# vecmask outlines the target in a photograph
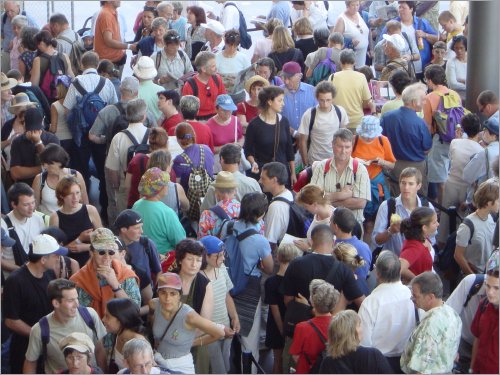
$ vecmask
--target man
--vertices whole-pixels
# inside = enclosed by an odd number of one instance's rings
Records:
[[[128,56],[124,50],[131,49],[129,50],[136,51],[136,44],[129,44],[122,42],[117,10],[121,6],[121,1],[106,1],[102,6],[95,23],[94,36],[94,49],[101,59],[107,59],[114,63],[120,74],[120,78]]]
[[[174,1],[170,4],[173,8],[172,16],[170,22],[170,28],[177,31],[180,37],[180,42],[186,42],[186,27],[187,21],[186,17],[182,16],[183,7],[183,3],[179,1]]]
[[[412,299],[416,307],[423,310],[427,313],[425,317],[414,330],[402,354],[400,362],[401,368],[404,373],[450,373],[457,354],[460,338],[462,323],[457,313],[450,307],[443,302],[443,285],[439,276],[430,270],[415,277],[411,283]]]
[[[273,18],[276,18],[282,21],[283,25],[288,28],[290,23],[290,15],[291,9],[290,5],[288,1],[273,0],[271,8],[266,18],[267,22],[268,21]]]
[[[331,60],[335,63],[336,67],[336,71],[341,71],[340,57],[340,53],[343,48],[344,44],[344,38],[342,33],[336,32],[332,32],[328,38],[328,47],[322,47],[318,49],[318,51],[310,53],[306,58],[305,63],[307,68],[306,73],[306,78],[310,78],[313,74],[313,72],[317,65],[327,57],[327,53],[328,49],[332,49]]]
[[[75,87],[74,83],[77,79],[82,88],[87,92],[93,92],[98,86],[100,81],[100,77],[97,73],[97,68],[99,63],[100,55],[92,51],[87,51],[82,55],[81,63],[83,71],[81,75],[77,76],[69,88],[63,104],[66,111],[70,111],[77,105],[77,98],[82,96]],[[91,144],[87,136],[83,134],[80,147],[73,141],[69,151],[70,161],[70,167],[79,171],[83,176],[89,192],[90,176],[89,163],[91,155]],[[108,104],[113,104],[118,101],[115,88],[113,84],[109,79],[105,78],[105,83],[103,88],[98,94],[103,101]],[[102,153],[94,154],[94,163],[96,166],[101,187],[104,185],[104,159]]]
[[[355,273],[360,281],[364,282],[368,277],[372,256],[371,250],[367,244],[356,237],[353,233],[356,227],[357,223],[356,219],[352,211],[346,208],[341,207],[337,207],[334,212],[332,217],[330,226],[336,238],[335,244],[342,243],[347,243],[351,245],[356,249],[359,256],[365,261],[365,265],[356,269]]]
[[[383,130],[382,134],[389,138],[396,161],[395,166],[391,173],[390,183],[391,195],[396,197],[400,193],[398,184],[396,183],[402,170],[408,167],[413,167],[418,169],[422,176],[422,181],[420,190],[423,195],[427,195],[427,175],[426,156],[432,146],[432,138],[424,120],[417,116],[417,112],[422,111],[426,94],[426,86],[420,83],[416,83],[406,87],[402,94],[403,106],[395,110],[387,112],[381,117],[380,125],[382,126]]]
[[[69,56],[71,53],[73,44],[76,42],[80,44],[83,49],[84,47],[83,42],[79,34],[72,30],[67,19],[65,15],[60,13],[55,13],[50,16],[49,23],[50,31],[57,41],[57,49],[59,53],[63,53]]]
[[[177,90],[164,90],[157,93],[158,99],[158,109],[162,112],[163,121],[161,125],[167,132],[169,136],[175,137],[175,128],[179,123],[184,121],[182,114],[178,110],[180,102],[180,96]]]
[[[158,17],[162,17],[166,19],[169,23],[173,18],[173,11],[174,13],[173,5],[166,1],[162,1],[161,3],[157,5],[156,9],[158,14]]]
[[[146,144],[148,141],[149,130],[145,127],[143,123],[145,119],[147,107],[144,99],[133,99],[128,102],[126,110],[126,118],[129,124],[125,132],[118,132],[113,138],[106,158],[105,167],[108,174],[111,185],[106,187],[115,190],[115,195],[117,211],[120,212],[127,208],[127,190],[124,183],[129,159],[128,161],[129,148],[134,145],[133,140],[139,144]]]
[[[132,338],[124,344],[122,353],[124,358],[125,368],[119,371],[118,374],[160,374],[160,368],[153,366],[155,362],[153,356],[153,350],[150,343],[144,339]]]
[[[434,208],[430,203],[422,201],[417,194],[421,187],[423,177],[421,173],[418,169],[411,167],[407,167],[401,173],[399,179],[399,186],[400,194],[395,198],[391,198],[395,208],[393,213],[399,215],[398,220],[390,220],[388,217],[389,205],[389,200],[382,202],[378,210],[372,234],[372,243],[374,247],[382,246],[384,250],[389,250],[399,256],[403,243],[404,238],[400,230],[400,225],[402,220],[408,218],[413,210],[424,205],[424,204],[431,208]]]
[[[383,45],[384,53],[387,59],[386,64],[381,73],[380,80],[383,81],[388,81],[391,75],[394,71],[401,70],[406,71],[410,76],[410,72],[408,62],[402,58],[402,52],[405,47],[405,42],[402,36],[398,34],[389,35],[384,33],[383,38],[384,42],[385,41]]]
[[[336,103],[345,109],[349,117],[349,121],[348,128],[355,132],[356,127],[361,123],[361,119],[364,114],[364,109],[369,109],[372,114],[376,113],[375,105],[372,100],[372,96],[367,83],[366,78],[363,74],[354,70],[355,54],[353,50],[343,50],[340,54],[341,71],[337,71],[333,77],[332,82],[337,91]]]
[[[43,114],[41,110],[37,108],[28,108],[25,114],[25,133],[17,137],[12,141],[10,153],[11,154],[10,171],[11,177],[18,182],[24,182],[31,186],[36,175],[42,172],[42,167],[39,158],[40,153],[44,150],[46,145],[50,143],[60,144],[59,140],[55,135],[44,130],[43,118]]]
[[[219,153],[220,160],[222,171],[231,172],[237,184],[235,197],[239,202],[247,193],[254,192],[261,192],[261,188],[259,184],[255,179],[251,178],[240,172],[239,168],[241,159],[241,146],[232,143],[223,145]],[[216,205],[217,201],[216,197],[214,184],[211,184],[209,187],[201,205],[201,211],[206,210]]]
[[[12,272],[19,268],[26,262],[29,251],[29,247],[33,240],[45,227],[45,225],[42,217],[38,215],[34,215],[35,209],[35,200],[33,188],[24,183],[20,182],[14,184],[9,188],[7,196],[12,210],[5,217],[1,219],[1,227],[16,241],[15,245],[8,249],[4,249],[2,253],[1,266],[3,271]]]
[[[499,118],[499,100],[497,95],[493,91],[489,90],[485,90],[480,93],[477,98],[476,103],[480,113],[487,117],[488,119],[495,118],[498,122]]]
[[[332,155],[332,145],[330,141],[333,137],[334,133],[340,128],[346,127],[349,121],[347,114],[344,108],[335,105],[334,101],[337,91],[331,82],[323,81],[318,84],[315,89],[315,95],[319,104],[313,108],[307,109],[302,117],[298,131],[299,137],[299,150],[302,160],[304,166],[310,165],[314,162],[326,159]]]
[[[126,267],[116,260],[112,260],[112,256],[118,251],[118,246],[115,241],[113,233],[107,228],[98,228],[91,233],[90,237],[91,245],[90,258],[89,262],[70,278],[77,286],[78,298],[81,305],[91,307],[95,309],[101,319],[104,317],[106,304],[110,299],[117,298],[129,298],[135,302],[137,306],[141,306],[141,298],[138,283],[138,279],[134,272]]]
[[[240,25],[239,18],[239,13],[238,9],[234,3],[235,2],[228,2],[225,0],[216,0],[217,3],[222,4],[222,8],[219,16],[217,17],[210,11],[207,12],[207,16],[212,19],[220,22],[224,29],[222,30],[227,31],[233,29],[239,30]]]
[[[388,360],[395,373],[401,373],[400,364],[400,358],[406,344],[416,324],[417,311],[411,300],[411,293],[408,287],[402,284],[400,272],[400,261],[397,255],[389,251],[382,251],[376,261],[375,270],[378,282],[377,287],[364,300],[359,309],[359,314],[363,334],[360,345],[367,347],[377,347]]]
[[[357,221],[362,224],[364,219],[363,214],[363,210],[366,204],[371,198],[371,192],[369,176],[365,166],[352,158],[353,135],[351,131],[347,129],[340,129],[335,132],[332,143],[333,157],[322,161],[316,164],[313,168],[313,174],[310,182],[319,186],[325,191],[331,204],[336,207],[340,206],[351,209],[355,215]],[[327,164],[328,162],[330,166],[328,169]]]
[[[224,48],[225,43],[224,42],[223,36],[226,30],[223,25],[219,22],[215,20],[210,20],[205,24],[201,24],[202,27],[205,27],[205,31],[204,36],[207,41],[200,51],[207,51],[211,52],[215,54],[222,51]]]
[[[92,341],[96,348],[96,357],[105,356],[104,348],[101,340],[106,334],[106,329],[94,309],[83,307],[79,308],[78,296],[75,283],[69,280],[63,279],[57,279],[51,281],[48,286],[48,297],[50,302],[53,307],[53,311],[44,317],[48,325],[49,341],[46,345],[46,351],[44,359],[45,374],[59,373],[66,368],[66,362],[63,354],[59,348],[59,342],[65,337],[75,332],[86,334]],[[31,328],[29,343],[24,364],[23,373],[28,374],[35,374],[37,369],[37,360],[43,355],[42,330],[40,321]],[[95,364],[95,358],[92,358],[92,363]],[[87,318],[82,317],[83,313]],[[80,309],[86,309],[82,312]]]
[[[287,189],[285,185],[288,180],[288,173],[286,167],[282,163],[276,162],[271,162],[266,164],[262,167],[262,171],[259,182],[261,184],[263,192],[270,194],[273,199],[269,205],[267,212],[264,219],[265,227],[265,236],[270,243],[272,250],[274,250],[283,238],[289,225],[290,215],[289,211],[290,207],[288,203],[280,201],[272,201],[276,198],[281,197],[293,203],[294,199],[291,191]]]
[[[445,32],[446,36],[447,49],[447,53],[445,59],[449,60],[455,56],[455,52],[451,48],[451,44],[454,37],[463,34],[463,27],[457,21],[454,15],[450,11],[446,10],[441,12],[438,17],[438,21],[440,25]]]
[[[154,83],[153,79],[157,76],[157,72],[154,61],[148,56],[141,56],[134,67],[133,72],[135,76],[139,81],[139,88],[138,97],[146,101],[147,107],[151,112],[156,123],[161,116],[161,112],[158,107],[158,92],[165,91],[163,87]]]
[[[446,74],[444,68],[436,64],[432,64],[427,67],[424,72],[427,86],[431,92],[427,95],[423,106],[424,118],[432,138],[432,147],[427,159],[428,161],[428,182],[437,184],[438,188],[438,202],[442,202],[442,196],[444,192],[444,183],[447,177],[450,163],[449,156],[450,142],[444,141],[439,134],[433,117],[438,110],[443,95],[448,95],[454,102],[461,103],[460,95],[455,91],[448,88]]]
[[[39,235],[34,238],[28,254],[28,263],[22,266],[11,274],[6,281],[3,288],[3,304],[5,324],[12,332],[12,341],[10,347],[10,359],[11,373],[22,373],[26,350],[28,345],[31,328],[44,316],[48,314],[52,309],[47,293],[48,282],[56,278],[53,269],[60,260],[60,255],[67,255],[67,250],[60,247],[54,239],[47,235]]]
[[[213,135],[210,128],[205,123],[196,120],[200,107],[200,99],[193,95],[183,95],[180,100],[179,106],[179,110],[181,114],[185,121],[191,125],[195,133],[196,139],[197,144],[202,144],[206,145],[210,148],[213,153],[215,153],[215,149],[213,139]]]
[[[155,243],[150,239],[143,235],[143,221],[141,215],[135,211],[127,209],[119,214],[114,223],[114,227],[118,233],[120,239],[126,247],[128,259],[128,263],[141,270],[150,277],[154,286],[156,283],[156,276],[162,272],[158,252]]]
[[[284,85],[280,85],[284,92],[284,106],[281,114],[289,120],[290,125],[290,129],[293,133],[294,137],[298,136],[298,131],[302,116],[306,110],[317,105],[318,103],[316,99],[314,86],[301,81],[303,74],[300,66],[297,62],[291,61],[284,64],[282,70]]]
[[[493,252],[488,262],[486,269],[486,273],[485,286],[487,299],[480,304],[474,317],[471,328],[472,333],[475,336],[472,353],[471,368],[473,373],[498,373],[499,369],[499,361],[498,357],[499,343],[498,335],[499,327],[499,303],[500,297],[499,266],[499,255],[498,250]]]
[[[195,59],[194,64],[198,73],[191,78],[193,79],[187,81],[182,90],[182,96],[189,95],[194,95],[200,99],[200,107],[196,119],[204,122],[216,114],[216,108],[215,104],[217,96],[226,93],[226,89],[221,78],[217,73],[215,54],[207,51],[198,53]]]
[[[291,17],[292,25],[299,18],[303,17],[307,17],[311,23],[314,29],[327,28],[327,12],[323,3],[319,2],[311,1],[292,1],[292,6]]]

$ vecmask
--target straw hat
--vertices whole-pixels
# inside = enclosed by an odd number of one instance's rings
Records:
[[[5,73],[2,72],[1,75],[1,91],[7,90],[17,86],[18,82],[17,80],[12,78],[8,78]]]
[[[22,92],[17,94],[12,98],[11,105],[9,108],[9,112],[16,115],[20,113],[18,112],[24,111],[29,108],[31,108],[36,107],[36,103],[30,101],[30,100],[29,96],[25,93]]]
[[[217,190],[217,188],[225,189],[225,188],[229,189],[236,188],[238,185],[232,173],[226,171],[222,171],[217,174],[214,186]]]
[[[262,82],[263,86],[265,87],[269,86],[269,82],[263,77],[259,75],[254,75],[254,76],[248,79],[245,83],[245,89],[250,95],[250,91],[253,84],[257,82]]]

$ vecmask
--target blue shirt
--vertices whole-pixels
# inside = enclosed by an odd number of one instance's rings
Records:
[[[431,25],[428,20],[414,16],[413,19],[413,26],[415,30],[421,30],[427,34],[438,35]],[[432,46],[430,42],[425,38],[421,38],[423,39],[424,49],[418,51],[421,57],[422,64],[422,68],[429,64],[432,58]],[[387,34],[387,29],[385,26],[380,35]],[[401,22],[401,18],[396,16],[395,20]],[[417,51],[413,51],[416,53]]]
[[[265,237],[260,234],[256,234],[246,238],[244,241],[240,242],[239,247],[243,255],[244,268],[244,272],[249,275],[260,277],[261,276],[261,272],[258,266],[261,260],[265,258],[271,254],[271,250],[269,242]],[[260,232],[260,224],[248,224],[239,220],[234,223],[233,230],[235,234],[241,233],[248,229],[252,228]]]
[[[359,277],[357,278],[365,281],[369,273],[369,270],[372,258],[372,253],[369,247],[365,242],[360,240],[355,236],[348,239],[337,239],[335,243],[347,243],[355,247],[357,251],[359,256],[364,259],[365,265],[356,269],[354,273]]]
[[[12,25],[11,21],[7,16],[5,23],[2,22],[4,18],[5,16],[5,11],[0,18],[1,25],[2,43],[2,51],[10,51],[9,46],[10,42],[14,39],[15,35],[12,29]],[[35,20],[31,16],[27,15],[25,11],[21,11],[19,14],[27,17],[28,22],[27,26],[39,28]]]
[[[315,95],[315,87],[309,84],[301,82],[297,91],[293,92],[287,89],[285,85],[279,86],[285,91],[284,100],[285,104],[281,114],[288,119],[291,128],[298,130],[302,116],[306,110],[317,105],[318,105]]]
[[[157,248],[154,242],[147,238],[149,245],[149,255],[145,248],[140,241],[133,242],[127,245],[127,252],[130,256],[130,264],[132,264],[136,267],[142,269],[150,278],[152,274],[156,274],[161,273],[161,267],[158,253]]]
[[[431,149],[432,145],[432,139],[424,120],[417,116],[416,112],[412,109],[403,106],[395,110],[384,113],[381,117],[380,124],[383,130],[382,134],[388,137],[391,145],[394,156],[398,160],[419,162],[424,160],[426,156],[425,152]]]
[[[267,20],[269,20],[273,18],[276,18],[282,21],[283,25],[287,28],[288,28],[290,21],[290,16],[291,8],[288,2],[289,1],[279,1],[278,3],[274,3],[268,15],[267,16]]]
[[[187,19],[183,16],[182,15],[179,19],[170,21],[170,28],[177,31],[180,37],[181,42],[186,40],[186,35],[185,31],[186,29]]]

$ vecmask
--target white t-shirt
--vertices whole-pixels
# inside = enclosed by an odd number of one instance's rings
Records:
[[[23,248],[27,254],[29,251],[29,246],[32,242],[35,237],[40,234],[41,231],[45,229],[45,225],[42,217],[38,215],[34,214],[29,218],[25,218],[20,221],[15,217],[12,211],[7,214],[10,219],[14,227]],[[8,226],[2,218],[1,223],[1,227],[6,231],[8,231]],[[7,254],[3,253],[1,257],[5,257]]]
[[[464,168],[470,160],[472,156],[483,149],[479,143],[470,139],[457,138],[451,141],[449,150],[450,168],[447,181],[463,185],[469,185],[462,177]]]
[[[290,216],[289,211],[289,205],[284,202],[277,201],[271,203],[264,219],[265,225],[265,236],[270,243],[274,243],[276,244],[281,241],[285,234],[288,226]],[[292,202],[294,200],[291,192],[287,188],[284,192],[272,198],[282,197]]]
[[[402,32],[405,32],[408,36],[412,45],[417,45],[416,40],[415,29],[412,23],[410,26],[404,25],[406,24],[401,23],[402,27]],[[415,72],[420,74],[423,70],[422,65],[422,59],[417,60],[419,61],[414,61]]]

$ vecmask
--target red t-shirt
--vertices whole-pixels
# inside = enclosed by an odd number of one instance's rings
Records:
[[[229,143],[235,143],[243,137],[242,128],[240,123],[236,116],[231,116],[231,120],[230,123],[224,126],[219,124],[212,118],[207,121],[206,125],[210,128],[215,146],[222,146]],[[236,137],[234,136],[236,132]]]
[[[478,343],[477,354],[474,365],[473,372],[480,374],[499,374],[499,359],[498,355],[499,351],[499,311],[498,307],[495,308],[492,303],[487,303],[485,308],[482,308],[483,301],[481,302],[477,310],[471,325],[471,331],[474,336],[478,338],[479,342]]]
[[[289,351],[290,355],[299,355],[299,357],[296,368],[296,374],[305,374],[309,373],[310,369],[315,362],[317,357],[325,348],[325,346],[314,329],[306,320],[296,325],[293,340]],[[331,320],[331,315],[315,317],[311,320],[327,340],[328,337],[328,327]],[[308,362],[304,354],[306,354],[311,363]]]
[[[166,119],[165,119],[161,125],[167,132],[169,136],[175,136],[175,129],[176,127],[179,123],[184,121],[182,114],[178,113]]]
[[[196,144],[203,144],[208,146],[213,153],[215,153],[213,136],[211,131],[209,127],[205,124],[197,121],[187,121],[193,128],[196,138]]]
[[[248,101],[246,102],[242,102],[238,104],[237,105],[237,115],[245,115],[248,124],[252,119],[253,119],[259,114],[259,110],[257,106],[252,106]]]
[[[226,89],[219,75],[215,75],[217,79],[219,84],[217,85],[214,80],[211,76],[206,85],[199,80],[197,75],[196,75],[193,77],[198,89],[198,94],[197,96],[200,100],[200,108],[198,112],[198,116],[207,116],[212,115],[216,113],[216,99],[218,95],[226,93]],[[186,83],[183,87],[182,92],[182,96],[189,95],[193,95],[194,93],[190,83]],[[198,144],[201,142],[197,142]]]
[[[431,254],[427,247],[420,241],[414,240],[405,240],[402,247],[401,251],[400,258],[407,260],[410,264],[409,269],[413,274],[418,275],[424,272],[432,270],[432,264],[433,262]]]

